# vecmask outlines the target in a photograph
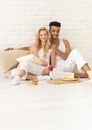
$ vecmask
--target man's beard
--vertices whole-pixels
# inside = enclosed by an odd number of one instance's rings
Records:
[[[55,40],[58,39],[58,36],[52,36],[51,38]]]

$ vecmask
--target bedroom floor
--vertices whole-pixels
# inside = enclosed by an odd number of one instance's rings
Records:
[[[9,86],[10,79],[4,78],[0,78],[0,126],[0,130],[92,130],[92,83],[85,80],[81,83],[68,84],[54,85],[49,84],[45,81],[40,81],[38,85],[36,86],[32,85],[28,82],[22,81],[20,85],[14,86]]]

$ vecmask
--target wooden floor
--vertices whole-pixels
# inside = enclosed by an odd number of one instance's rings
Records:
[[[92,130],[92,83],[87,80],[84,80],[80,83],[67,84],[63,84],[55,85],[49,84],[45,81],[40,81],[37,86],[35,85],[31,85],[30,82],[26,82],[24,81],[20,83],[22,84],[15,86],[11,86],[9,85],[10,79],[1,78],[0,81],[0,130]]]

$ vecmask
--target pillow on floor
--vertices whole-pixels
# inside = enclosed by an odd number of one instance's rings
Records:
[[[16,58],[20,57],[21,56],[27,55],[28,53],[28,51],[26,50],[13,50],[5,51],[1,50],[0,53],[0,73],[4,73],[11,69],[12,68],[16,66],[17,66],[18,62],[17,63]]]
[[[30,55],[23,56],[16,59],[19,63],[20,62],[24,60],[26,60],[37,64],[41,65],[42,63],[41,59],[33,54],[28,54]]]

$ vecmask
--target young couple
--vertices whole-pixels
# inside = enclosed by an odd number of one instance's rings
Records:
[[[81,73],[74,73],[74,75],[75,77],[86,78],[88,77],[87,71],[91,70],[90,69],[89,65],[87,63],[83,58],[77,49],[71,50],[69,42],[67,40],[59,38],[60,31],[61,27],[61,23],[56,21],[53,21],[49,23],[49,31],[45,28],[44,27],[40,29],[39,30],[37,34],[35,43],[31,46],[29,47],[19,48],[22,49],[28,49],[30,54],[34,54],[39,57],[42,61],[42,64],[40,65],[27,61],[24,61],[20,62],[20,67],[17,69],[12,70],[12,74],[14,77],[15,78],[11,81],[11,85],[15,85],[19,84],[21,79],[25,80],[28,79],[48,80],[50,79],[49,74],[48,66],[50,65],[57,68],[61,68],[63,70],[61,71],[69,72],[73,72],[75,65],[77,65],[79,71],[81,69],[84,71]],[[50,39],[49,36],[49,32],[50,34]]]

